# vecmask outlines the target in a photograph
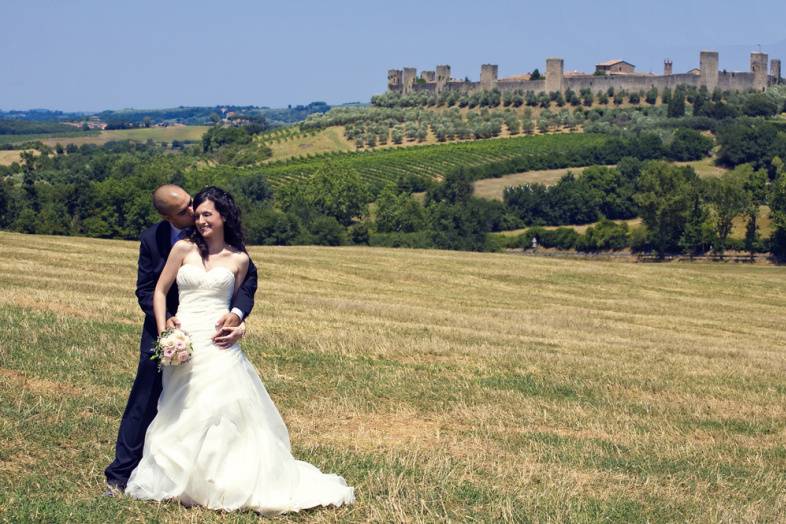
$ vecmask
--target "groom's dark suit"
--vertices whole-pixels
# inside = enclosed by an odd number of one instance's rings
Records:
[[[116,458],[105,470],[107,482],[123,489],[130,475],[142,458],[144,439],[147,428],[157,413],[157,405],[162,386],[161,375],[158,371],[156,362],[150,360],[157,335],[157,330],[153,310],[153,292],[171,250],[171,226],[169,222],[163,221],[145,230],[141,236],[136,293],[139,304],[145,315],[140,347],[140,357],[137,373],[120,426],[116,446]],[[257,284],[257,269],[250,261],[247,274],[230,308],[235,307],[241,310],[245,318],[252,311]],[[176,313],[179,304],[177,284],[173,284],[167,296],[167,317]]]

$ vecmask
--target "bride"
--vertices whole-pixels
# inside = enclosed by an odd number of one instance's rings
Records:
[[[243,281],[249,262],[243,243],[238,210],[230,194],[216,187],[207,187],[194,197],[195,229],[190,238],[175,243],[155,289],[154,312],[159,335],[166,327],[166,294],[174,282],[178,284],[180,305],[177,314],[182,329],[190,334],[193,346],[193,358],[184,365],[163,367],[163,388],[156,416],[146,433],[142,460],[130,476],[125,493],[135,498],[156,500],[175,499],[187,505],[197,504],[213,509],[233,510],[247,508],[266,514],[276,514],[324,505],[338,505],[354,503],[354,491],[341,476],[321,473],[316,467],[292,457],[287,428],[255,370],[237,344],[225,350],[215,346],[212,339],[216,319],[226,312],[235,291]]]

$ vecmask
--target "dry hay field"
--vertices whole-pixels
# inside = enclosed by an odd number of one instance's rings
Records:
[[[536,170],[510,174],[495,178],[491,178],[481,179],[473,182],[474,190],[474,196],[488,199],[503,200],[504,190],[508,187],[513,187],[526,184],[542,184],[546,186],[551,186],[557,184],[561,178],[569,172],[572,172],[575,176],[580,176],[585,167],[573,167],[571,168],[563,168],[543,170]]]
[[[59,143],[64,146],[68,144],[73,144],[77,145],[90,144],[102,145],[111,141],[117,141],[130,140],[143,142],[151,139],[157,142],[170,142],[174,140],[185,141],[199,141],[204,133],[208,130],[210,126],[170,126],[168,127],[158,127],[115,130],[104,130],[97,134],[78,137],[53,137],[40,139],[43,143],[51,147],[55,147]]]
[[[579,177],[585,167],[573,167],[547,170],[536,170],[505,175],[497,178],[480,179],[474,182],[474,195],[482,198],[503,200],[504,188],[520,185],[541,183],[546,186],[554,185],[566,174],[570,172]],[[729,170],[715,164],[714,157],[708,157],[703,160],[683,162],[674,162],[675,165],[693,167],[699,177],[718,177]]]
[[[21,155],[22,151],[16,150],[0,150],[0,165],[10,165],[15,162],[21,162]]]
[[[304,247],[250,248],[262,279],[244,348],[256,366],[290,429],[294,453],[328,471],[340,473],[356,488],[358,504],[347,508],[314,510],[276,520],[286,522],[508,522],[784,522],[786,511],[786,267],[691,263],[635,264],[427,250]],[[112,458],[115,434],[136,367],[141,316],[133,296],[137,242],[0,234],[0,521],[105,522],[120,520],[142,522],[257,522],[255,513],[230,514],[103,496],[103,469]]]

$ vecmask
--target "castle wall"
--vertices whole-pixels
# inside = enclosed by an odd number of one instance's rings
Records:
[[[673,88],[679,85],[699,86],[700,76],[689,74],[674,74],[666,76],[640,75],[589,76],[568,77],[564,79],[565,88],[578,92],[583,89],[590,89],[594,94],[600,91],[605,91],[612,86],[616,91],[625,90],[629,92],[638,91],[645,91],[655,86],[659,91],[666,87]]]
[[[764,53],[750,53],[750,72],[727,72],[718,70],[718,53],[714,51],[701,51],[699,74],[686,73],[672,74],[671,60],[664,61],[664,74],[659,76],[644,74],[624,74],[597,76],[585,74],[573,76],[564,76],[564,61],[560,58],[547,58],[545,79],[531,80],[497,79],[498,66],[493,64],[482,64],[480,82],[451,80],[449,65],[438,65],[435,72],[425,70],[421,76],[426,83],[416,83],[416,69],[388,70],[388,90],[406,94],[415,91],[426,91],[440,93],[445,90],[454,90],[462,93],[480,90],[498,89],[503,92],[515,90],[543,92],[590,89],[594,93],[607,90],[612,86],[615,90],[636,91],[645,91],[653,87],[659,90],[666,88],[672,89],[680,85],[699,87],[704,86],[710,91],[717,87],[725,91],[763,90],[769,85],[776,83],[780,80],[780,60],[774,58],[768,65],[768,55]]]
[[[424,92],[422,91],[431,92],[437,92],[437,86],[436,82],[428,82],[426,83],[417,83],[413,84],[412,88],[412,92]]]
[[[518,89],[524,91],[531,91],[538,93],[546,90],[546,84],[545,80],[508,80],[502,79],[497,81],[497,88],[501,91],[512,91]]]
[[[470,92],[478,90],[481,88],[480,82],[449,81],[446,85],[446,89],[451,90],[455,90],[461,92]]]
[[[718,87],[723,91],[744,91],[752,88],[754,83],[754,74],[749,72],[719,72]]]

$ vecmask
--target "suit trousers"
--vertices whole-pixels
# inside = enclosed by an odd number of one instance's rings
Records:
[[[129,477],[140,461],[143,455],[144,441],[147,429],[157,413],[157,406],[162,387],[162,379],[157,362],[150,359],[156,338],[155,323],[146,318],[140,344],[140,357],[136,375],[119,428],[115,452],[115,459],[105,470],[107,482],[124,490]]]

